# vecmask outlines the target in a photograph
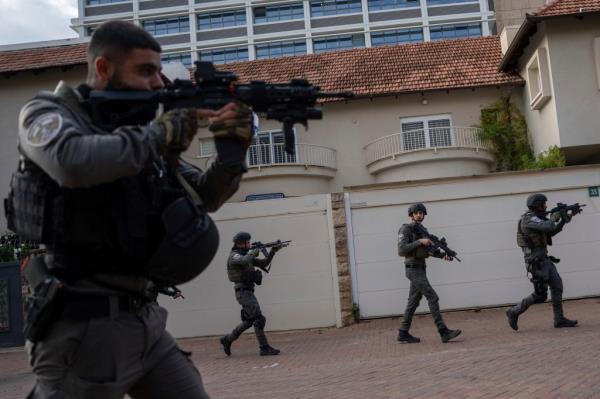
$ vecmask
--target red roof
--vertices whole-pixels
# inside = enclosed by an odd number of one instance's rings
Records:
[[[547,17],[552,16],[576,14],[600,11],[600,0],[556,0],[532,13],[532,15],[540,17]]]
[[[437,90],[523,84],[522,78],[514,72],[499,72],[498,68],[501,58],[500,40],[497,36],[430,42],[361,49],[243,62],[221,66],[220,69],[234,71],[242,81],[261,80],[276,82],[286,82],[293,78],[305,78],[325,91],[353,90],[357,96],[368,96]],[[0,73],[14,72],[86,63],[86,43],[56,47],[0,52]]]
[[[56,67],[86,64],[86,54],[88,43],[80,43],[67,45],[8,51],[0,52],[0,73],[17,72],[22,71],[43,69],[51,67]]]
[[[293,78],[305,78],[325,91],[353,90],[357,96],[367,96],[449,89],[524,84],[522,78],[514,72],[505,73],[497,71],[501,56],[500,40],[496,35],[487,37],[430,42],[360,49],[309,55],[243,62],[222,66],[221,69],[235,72],[243,83],[252,80],[265,80],[275,82],[286,82]]]

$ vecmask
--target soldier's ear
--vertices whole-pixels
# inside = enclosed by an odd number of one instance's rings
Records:
[[[94,66],[98,84],[100,89],[104,89],[108,83],[112,78],[115,72],[115,66],[113,62],[102,56],[98,56],[94,62]]]

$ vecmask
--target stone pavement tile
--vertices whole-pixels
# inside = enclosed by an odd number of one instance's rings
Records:
[[[194,352],[192,357],[202,374],[207,390],[213,399],[248,398],[321,399],[461,398],[600,398],[600,311],[600,298],[564,302],[568,317],[579,319],[581,326],[569,329],[554,329],[552,325],[552,310],[550,304],[535,305],[519,319],[519,332],[514,332],[508,327],[503,308],[444,313],[447,324],[464,332],[456,341],[442,344],[429,314],[415,317],[411,332],[423,340],[418,344],[399,344],[396,339],[400,318],[390,318],[366,321],[343,329],[328,328],[268,334],[272,345],[283,350],[280,356],[260,357],[254,334],[245,334],[233,345],[231,357],[225,356],[217,337],[179,340],[182,348]],[[0,399],[23,398],[33,382],[24,352],[0,353]]]

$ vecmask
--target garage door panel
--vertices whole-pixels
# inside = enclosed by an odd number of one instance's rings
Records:
[[[388,290],[408,288],[409,287],[409,283],[405,276],[404,266],[398,262],[372,262],[374,263],[362,264],[357,265],[357,273],[359,284],[359,290],[363,292],[371,290]]]
[[[524,175],[518,179],[511,176],[490,180],[484,188],[475,179],[470,183],[466,180],[455,183],[467,192],[473,192],[473,197],[441,200],[437,185],[407,188],[408,191],[420,191],[429,212],[424,223],[433,234],[446,238],[451,248],[457,251],[463,262],[445,262],[431,257],[428,261],[428,277],[441,299],[442,308],[447,309],[515,303],[531,292],[532,288],[526,274],[522,252],[516,245],[516,230],[519,217],[525,211],[524,202],[529,194],[524,192],[535,182],[539,190],[539,176],[534,177]],[[350,194],[351,204],[355,204],[352,214],[355,269],[359,302],[363,318],[400,314],[406,305],[409,281],[404,277],[403,259],[397,255],[397,232],[402,223],[407,223],[406,210],[409,202],[398,198],[407,194],[396,188]],[[587,197],[587,188],[568,188],[555,191],[545,190],[551,207],[557,202],[589,204],[582,215],[576,216],[554,240],[556,244],[549,248],[551,254],[564,260],[557,266],[565,283],[565,298],[600,294],[600,214],[598,201]],[[486,192],[498,192],[499,187],[511,194],[485,195]],[[573,179],[564,177],[564,184],[568,186],[577,178],[573,170]],[[444,183],[439,186],[448,186],[448,192],[457,195],[461,192]],[[544,180],[553,187],[557,186],[556,180]],[[427,310],[427,306],[422,304],[418,311]],[[427,202],[428,197],[439,198],[434,201]]]

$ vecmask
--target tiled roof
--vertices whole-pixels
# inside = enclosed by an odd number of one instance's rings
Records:
[[[237,63],[222,66],[220,69],[234,71],[243,83],[252,80],[265,80],[275,82],[286,82],[293,78],[305,78],[325,91],[353,90],[357,96],[367,96],[449,89],[521,84],[525,83],[517,73],[497,72],[501,57],[500,41],[496,35],[487,37],[431,42],[351,50]]]
[[[87,43],[74,44],[59,46],[35,48],[0,52],[0,73],[17,72],[22,71],[43,69],[51,67],[56,67],[76,65],[86,63],[86,59]]]
[[[600,0],[554,0],[549,4],[539,9],[531,14],[527,14],[526,17],[500,63],[500,70],[507,71],[513,69],[529,43],[530,38],[537,32],[537,24],[541,21],[551,18],[565,16],[580,15],[600,12]]]
[[[325,91],[336,91],[353,90],[357,96],[368,96],[450,89],[523,84],[523,80],[514,72],[498,72],[498,65],[501,59],[500,41],[497,36],[484,37],[371,48],[243,62],[221,66],[218,68],[235,72],[243,83],[252,80],[264,80],[274,82],[285,82],[295,78],[305,78]],[[86,63],[86,43],[59,47],[0,52],[0,73],[13,72]]]
[[[600,0],[556,0],[532,13],[532,15],[539,17],[547,17],[552,16],[576,14],[600,11]]]

